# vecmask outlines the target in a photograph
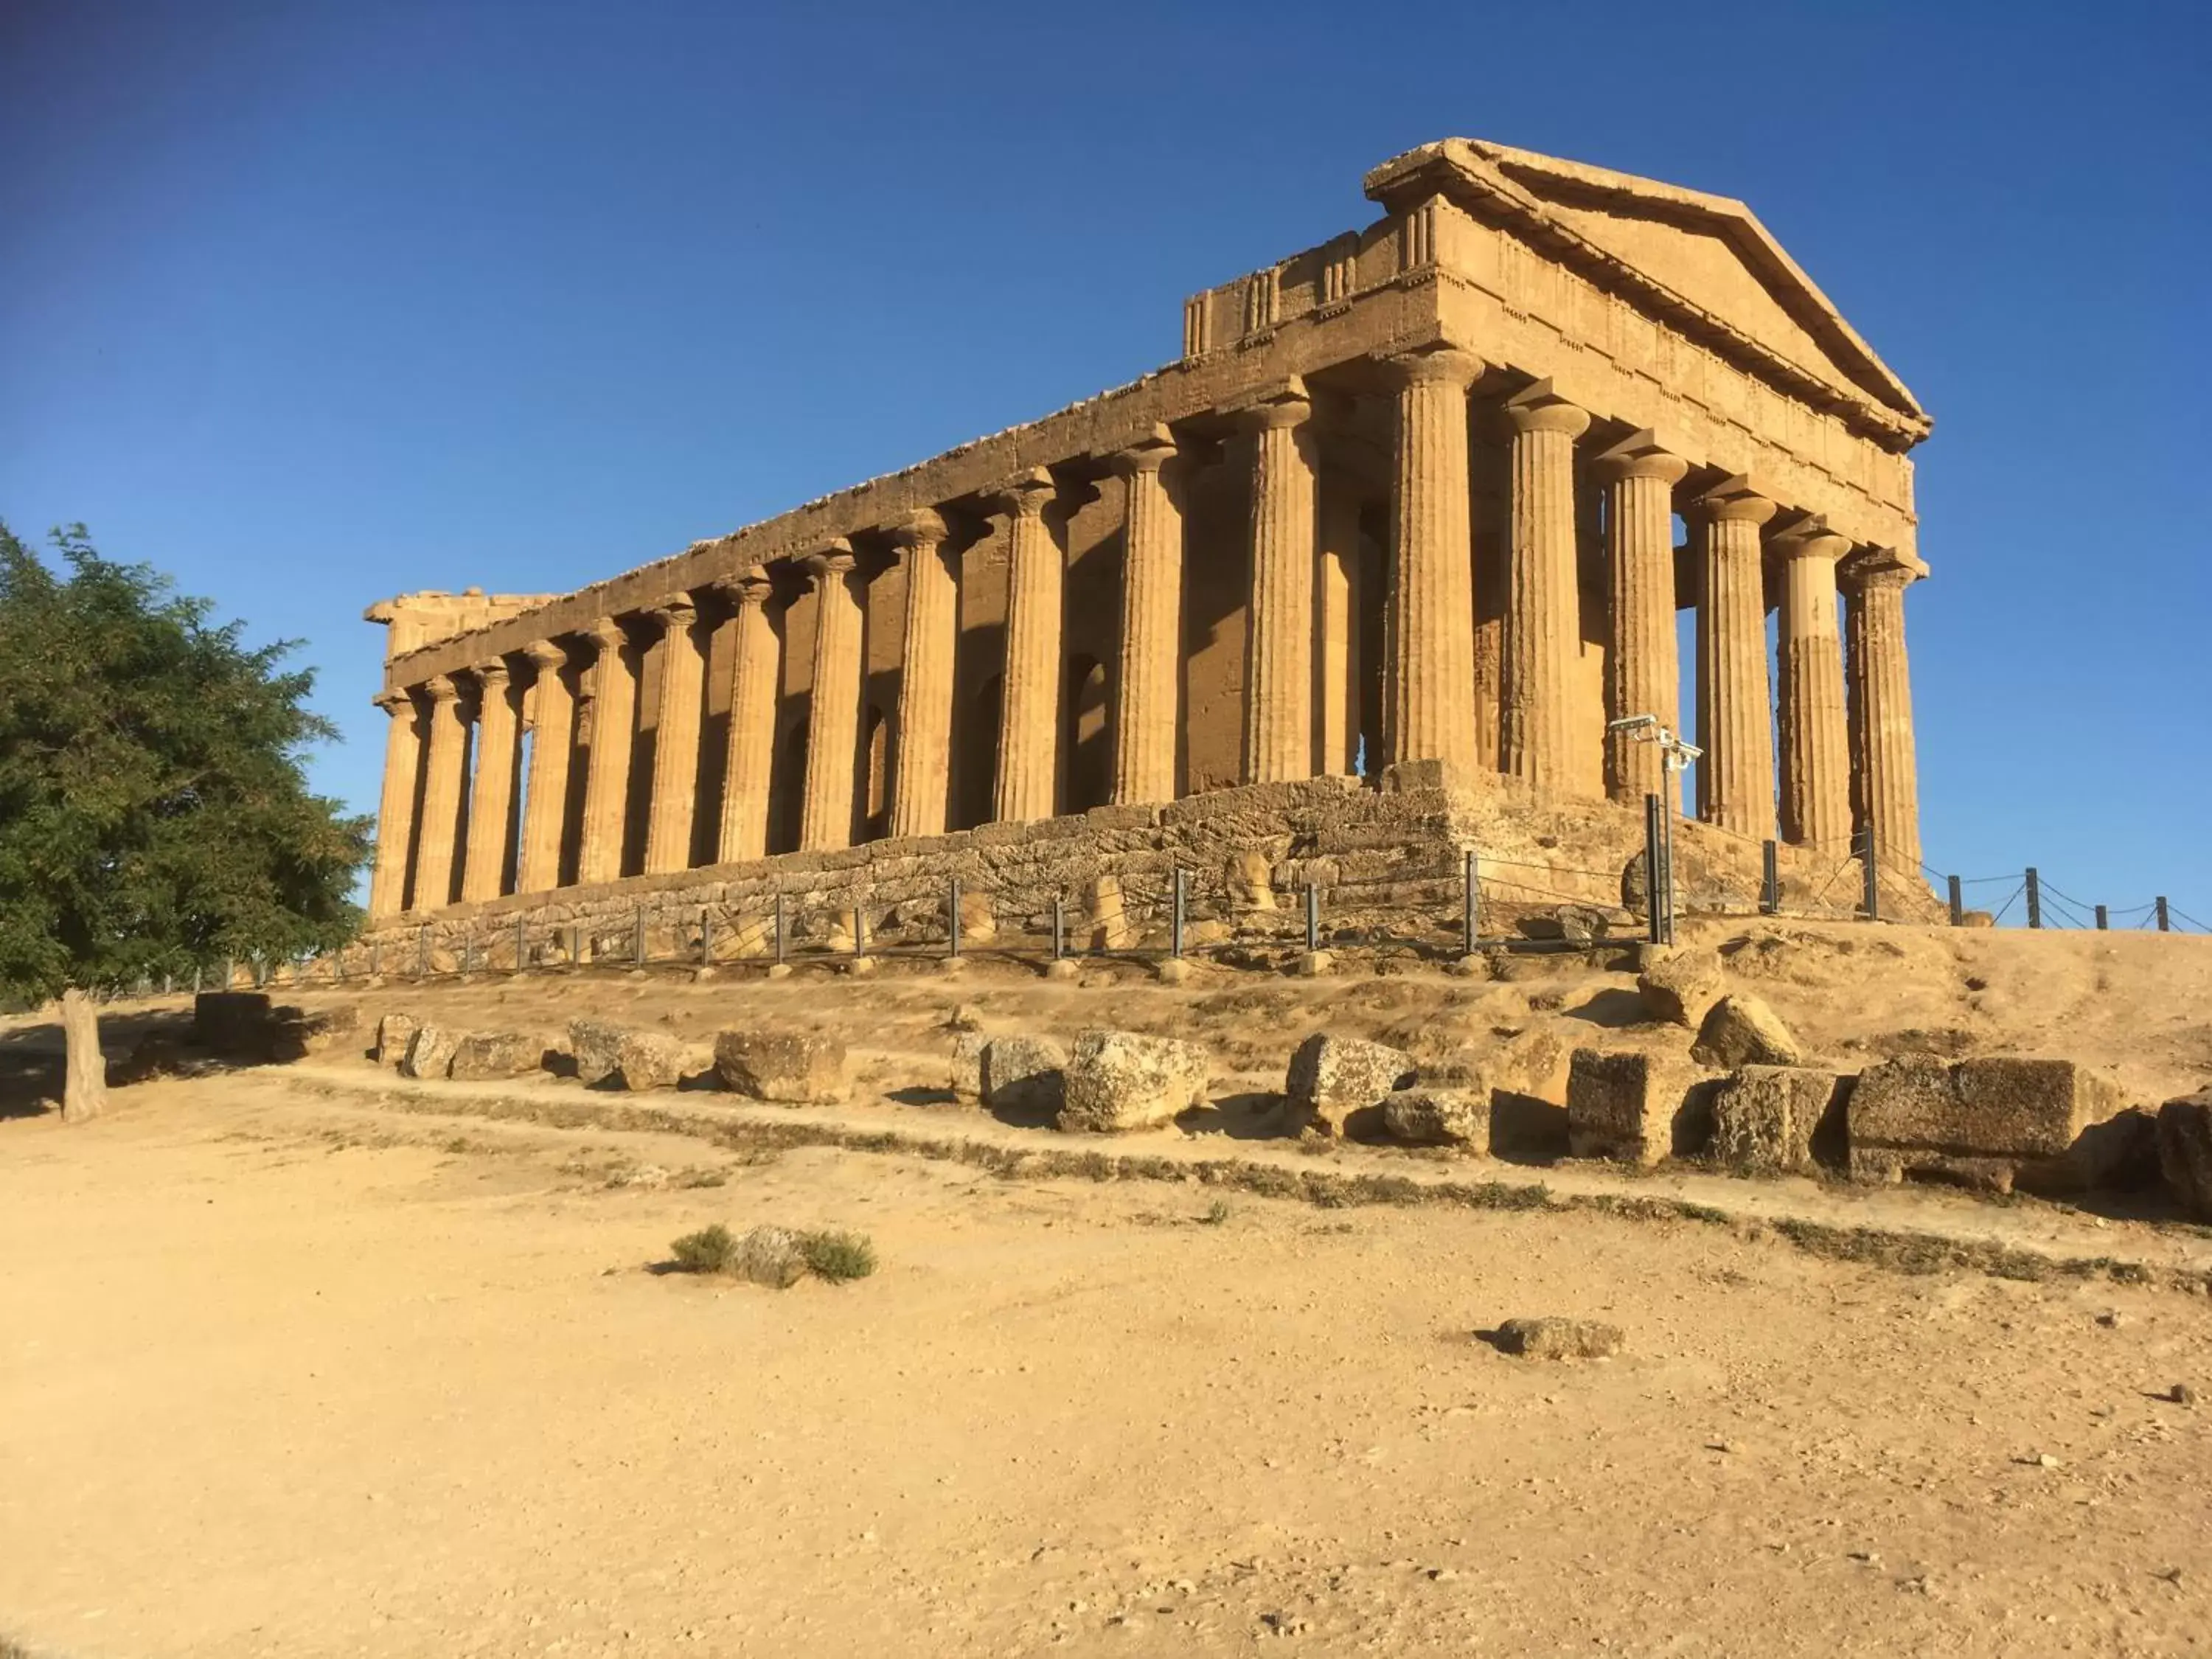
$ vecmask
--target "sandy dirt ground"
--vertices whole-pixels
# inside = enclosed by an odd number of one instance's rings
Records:
[[[2158,1284],[1895,1272],[1805,1253],[1769,1229],[1547,1209],[1331,1208],[1167,1181],[1015,1180],[955,1162],[827,1148],[736,1148],[695,1135],[489,1121],[428,1085],[397,1111],[374,1070],[343,1054],[307,1065],[119,1090],[108,1119],[73,1128],[16,1099],[0,1135],[0,1633],[55,1659],[167,1656],[1211,1653],[1954,1654],[2184,1654],[2212,1648],[2212,1407],[2160,1398],[2177,1382],[2212,1398],[2212,1301]],[[945,1121],[913,1088],[956,995],[1011,1029],[1115,1023],[1200,1034],[1258,1094],[1312,1024],[1400,1034],[1440,1057],[1527,1040],[1557,1022],[1619,1028],[1618,975],[1469,984],[1429,974],[1309,984],[1226,975],[1177,990],[1111,980],[1055,987],[981,969],[970,980],[684,986],[576,978],[441,991],[453,1017],[558,1022],[588,1006],[700,1036],[743,1016],[845,1026],[868,1040],[855,1118]],[[1848,1060],[1917,1042],[2097,1058],[2150,1098],[2212,1073],[2212,950],[1893,930],[1899,953],[1790,937],[1729,957],[1825,1054]],[[2199,1256],[2203,1232],[1940,1193],[1853,1194],[1684,1173],[1639,1188],[1850,1207],[1880,1225],[1990,1226],[2059,1251],[2120,1239],[2119,1255]],[[676,1235],[713,1221],[857,1228],[882,1255],[873,1278],[781,1291],[653,1272]],[[1597,1364],[1508,1358],[1475,1337],[1506,1316],[1554,1312],[1618,1322],[1626,1351]],[[1443,1173],[1588,1184],[1622,1178],[1470,1159]],[[1066,1139],[960,1108],[980,1135]],[[1239,1154],[1281,1158],[1253,1104]]]

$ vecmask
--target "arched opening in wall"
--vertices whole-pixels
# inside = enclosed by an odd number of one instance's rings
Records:
[[[1066,757],[1062,812],[1074,813],[1107,804],[1112,794],[1112,761],[1108,733],[1109,696],[1105,665],[1090,656],[1079,654],[1069,659],[1061,751]]]
[[[775,854],[799,850],[802,832],[808,739],[807,718],[804,711],[787,720],[777,738],[772,770],[769,852]]]
[[[991,821],[994,805],[998,740],[1003,696],[1003,677],[994,673],[984,681],[963,708],[956,740],[959,772],[957,829],[971,829]]]
[[[890,834],[890,781],[889,761],[890,726],[884,708],[872,702],[866,708],[864,720],[863,840],[879,839]]]

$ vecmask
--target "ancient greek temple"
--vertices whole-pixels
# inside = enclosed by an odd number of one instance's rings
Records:
[[[1130,385],[568,594],[408,594],[368,611],[390,629],[382,706],[391,716],[371,919],[889,842],[925,850],[931,838],[1339,773],[1383,782],[1399,768],[1548,811],[1670,791],[1660,750],[1609,723],[1646,714],[1696,743],[1695,817],[1732,836],[1845,854],[1863,834],[1885,866],[1913,872],[1920,861],[1904,595],[1920,577],[1909,451],[1931,428],[1918,403],[1741,203],[1479,141],[1447,140],[1392,159],[1365,177],[1373,222],[1186,301],[1178,360]]]

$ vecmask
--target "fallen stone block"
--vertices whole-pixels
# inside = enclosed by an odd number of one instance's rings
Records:
[[[1577,1048],[1571,1056],[1566,1094],[1568,1149],[1571,1157],[1613,1158],[1641,1164],[1655,1164],[1674,1151],[1675,1121],[1683,1110],[1695,1073],[1686,1063],[1672,1056],[1638,1050],[1604,1051]]]
[[[2158,1158],[2162,1176],[2169,1192],[2186,1212],[2200,1221],[2212,1222],[2212,1087],[2191,1095],[2167,1101],[2159,1110],[2156,1129]]]
[[[418,1026],[410,1039],[407,1051],[398,1068],[402,1075],[418,1079],[439,1079],[447,1077],[459,1034],[428,1022]]]
[[[2120,1114],[2124,1102],[2114,1082],[2070,1060],[1996,1056],[1951,1061],[1929,1054],[1909,1054],[1867,1068],[1852,1091],[1847,1114],[1850,1173],[1860,1179],[1895,1182],[1907,1174],[1926,1174],[2003,1193],[2017,1185],[2041,1191],[2079,1190],[2102,1179],[2126,1151],[2118,1136],[2084,1133]]]
[[[1838,1132],[1850,1079],[1832,1072],[1803,1067],[1747,1065],[1722,1081],[1713,1091],[1712,1158],[1723,1166],[1752,1173],[1804,1172],[1815,1168],[1814,1138],[1824,1124]]]
[[[1177,1039],[1116,1031],[1089,1031],[1079,1036],[1065,1068],[1064,1097],[1056,1123],[1065,1132],[1115,1132],[1148,1128],[1171,1122],[1182,1111],[1206,1103],[1212,1058],[1200,1045]]]
[[[1720,965],[1709,953],[1663,947],[1660,957],[1638,975],[1638,993],[1653,1019],[1681,1025],[1693,1031],[1699,1030],[1709,1013],[1725,994],[1725,982]]]
[[[720,1033],[714,1045],[714,1068],[724,1087],[752,1099],[784,1103],[832,1103],[845,1101],[849,1094],[845,1044],[836,1039],[816,1033],[731,1031]]]
[[[1418,1063],[1404,1051],[1371,1041],[1315,1032],[1300,1043],[1290,1060],[1285,1085],[1289,1118],[1294,1126],[1316,1127],[1332,1136],[1341,1136],[1352,1114],[1379,1106],[1385,1097],[1398,1090],[1410,1087],[1418,1080]]]
[[[978,1030],[960,1030],[955,1038],[950,1062],[950,1086],[956,1097],[979,1102],[983,1098],[982,1054],[990,1040]]]
[[[462,1036],[454,1045],[446,1075],[456,1080],[493,1080],[515,1078],[539,1069],[545,1044],[536,1036],[510,1032],[473,1032]]]
[[[687,1050],[681,1040],[668,1033],[634,1029],[623,1031],[617,1047],[615,1078],[624,1090],[635,1092],[676,1087],[684,1074]]]
[[[1490,1092],[1486,1087],[1471,1090],[1414,1088],[1394,1091],[1382,1100],[1381,1109],[1383,1127],[1393,1139],[1412,1145],[1442,1145],[1486,1152],[1490,1143]]]
[[[404,1058],[410,1043],[421,1022],[414,1014],[392,1012],[380,1019],[375,1057],[379,1064],[396,1068]]]
[[[569,1044],[579,1080],[587,1086],[593,1086],[611,1079],[618,1069],[624,1028],[607,1022],[586,1018],[572,1020],[568,1025]]]
[[[1753,1066],[1795,1066],[1802,1060],[1802,1049],[1788,1027],[1770,1007],[1755,997],[1736,993],[1724,996],[1710,1010],[1700,1025],[1692,1055],[1702,1064],[1720,1067]]]
[[[1626,1340],[1621,1328],[1606,1322],[1577,1318],[1547,1316],[1515,1318],[1504,1321],[1492,1335],[1492,1343],[1502,1353],[1533,1358],[1603,1358],[1617,1353]]]
[[[992,1108],[1020,1111],[1058,1112],[1064,1096],[1066,1050],[1061,1043],[1048,1038],[1011,1036],[991,1038],[984,1046],[981,1061],[981,1099]]]

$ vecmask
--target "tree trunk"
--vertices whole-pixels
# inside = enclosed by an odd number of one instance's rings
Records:
[[[62,1006],[66,1054],[66,1075],[62,1115],[65,1122],[82,1122],[100,1115],[106,1104],[106,1064],[100,1045],[97,1006],[86,992],[72,987],[63,993]]]

